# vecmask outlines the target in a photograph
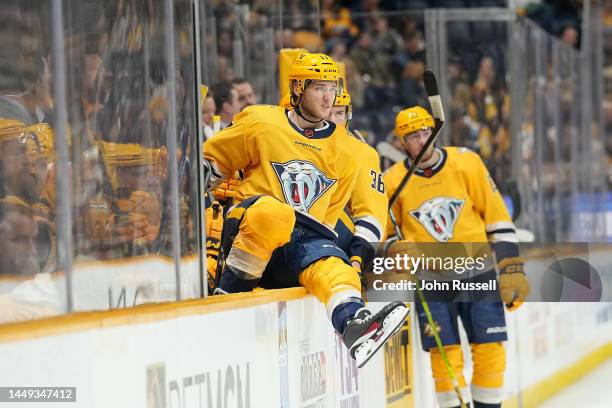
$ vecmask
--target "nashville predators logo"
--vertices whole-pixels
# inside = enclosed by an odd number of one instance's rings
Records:
[[[294,160],[282,163],[271,162],[280,182],[286,202],[298,211],[307,213],[316,200],[320,198],[337,180],[329,178],[313,164],[307,161]]]
[[[454,227],[464,202],[462,199],[458,199],[439,197],[424,202],[417,210],[409,212],[426,230],[433,238],[440,242],[446,242],[453,237]]]

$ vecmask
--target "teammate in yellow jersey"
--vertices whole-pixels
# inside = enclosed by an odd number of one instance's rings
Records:
[[[477,154],[463,148],[452,147],[438,148],[432,145],[425,154],[422,162],[394,204],[393,211],[405,240],[419,242],[441,242],[482,243],[494,251],[499,273],[499,289],[502,301],[511,309],[517,308],[529,293],[529,285],[523,271],[523,261],[519,256],[516,232],[503,201],[484,164]],[[471,345],[474,370],[471,387],[471,397],[475,408],[488,408],[501,407],[505,361],[505,352],[502,342],[507,340],[503,303],[499,301],[482,301],[478,302],[428,302],[429,306],[450,363],[458,377],[464,401],[470,401],[470,393],[463,375],[463,359],[457,325],[457,316],[461,319]],[[417,106],[401,111],[396,118],[395,133],[408,155],[407,159],[392,166],[384,175],[388,196],[393,194],[410,165],[410,160],[417,156],[431,134],[434,123],[432,116],[422,107]],[[423,348],[429,352],[439,405],[443,408],[459,406],[460,401],[453,390],[453,385],[440,352],[437,348],[423,308],[419,301],[417,308]],[[492,262],[487,273],[495,277],[495,266]],[[388,224],[388,232],[394,229]]]
[[[289,73],[293,111],[276,106],[251,105],[234,117],[232,125],[205,142],[204,155],[212,174],[209,189],[238,170],[243,170],[244,177],[236,192],[237,205],[227,214],[222,239],[222,251],[227,255],[218,290],[226,292],[249,292],[257,285],[265,287],[288,287],[302,285],[325,305],[333,326],[342,336],[347,347],[359,366],[363,366],[394,332],[399,329],[409,310],[402,302],[391,303],[374,315],[365,307],[360,292],[360,282],[345,253],[336,246],[333,229],[340,213],[348,203],[361,163],[361,156],[342,141],[347,138],[346,130],[326,120],[340,90],[338,83],[339,70],[335,62],[325,54],[300,53],[294,60]]]
[[[335,231],[338,235],[338,246],[349,255],[353,267],[359,272],[364,284],[366,276],[361,274],[361,270],[368,270],[373,256],[373,249],[369,242],[380,242],[382,233],[376,226],[386,224],[388,201],[383,182],[380,167],[380,159],[376,150],[363,141],[359,137],[348,131],[349,138],[345,141],[355,152],[363,152],[362,160],[355,187],[351,193],[351,202],[361,202],[368,208],[359,212],[369,214],[363,218],[353,217],[350,210],[359,210],[350,206],[341,214],[335,227]],[[352,115],[350,94],[345,89],[342,95],[337,97],[330,115],[330,120],[338,126],[347,128]]]

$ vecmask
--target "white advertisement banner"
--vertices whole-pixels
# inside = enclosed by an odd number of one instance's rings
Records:
[[[336,336],[323,307],[315,298],[309,296],[298,300],[275,302],[253,307],[200,315],[193,315],[166,320],[81,331],[23,341],[0,343],[0,358],[3,368],[0,372],[0,385],[5,386],[55,386],[76,387],[76,402],[54,403],[58,407],[106,408],[111,407],[176,408],[246,408],[269,407],[296,408],[330,408],[383,407],[385,399],[383,353],[374,357],[366,368],[358,371],[341,340]]]

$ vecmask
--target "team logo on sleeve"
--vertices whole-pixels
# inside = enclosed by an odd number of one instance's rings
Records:
[[[286,202],[299,211],[303,212],[307,212],[311,207],[337,180],[329,178],[313,164],[307,161],[294,160],[282,163],[271,162],[280,182]]]
[[[441,197],[437,197],[423,203],[419,208],[409,212],[427,231],[433,238],[440,242],[446,242],[453,237],[454,227],[465,200]]]

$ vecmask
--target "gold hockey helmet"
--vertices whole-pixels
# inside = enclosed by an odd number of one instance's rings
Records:
[[[299,96],[303,93],[306,86],[306,81],[311,80],[333,81],[338,82],[340,75],[340,71],[338,66],[332,58],[322,53],[313,53],[303,52],[298,55],[290,66],[288,77],[290,82],[290,91],[293,96]],[[337,96],[342,95],[342,88],[339,83],[337,90]],[[295,80],[298,86],[294,89],[292,85]]]
[[[415,107],[408,108],[401,111],[397,114],[395,124],[395,134],[397,138],[402,138],[409,134],[422,129],[433,128],[435,124],[434,120],[427,110],[420,106],[413,106]]]

